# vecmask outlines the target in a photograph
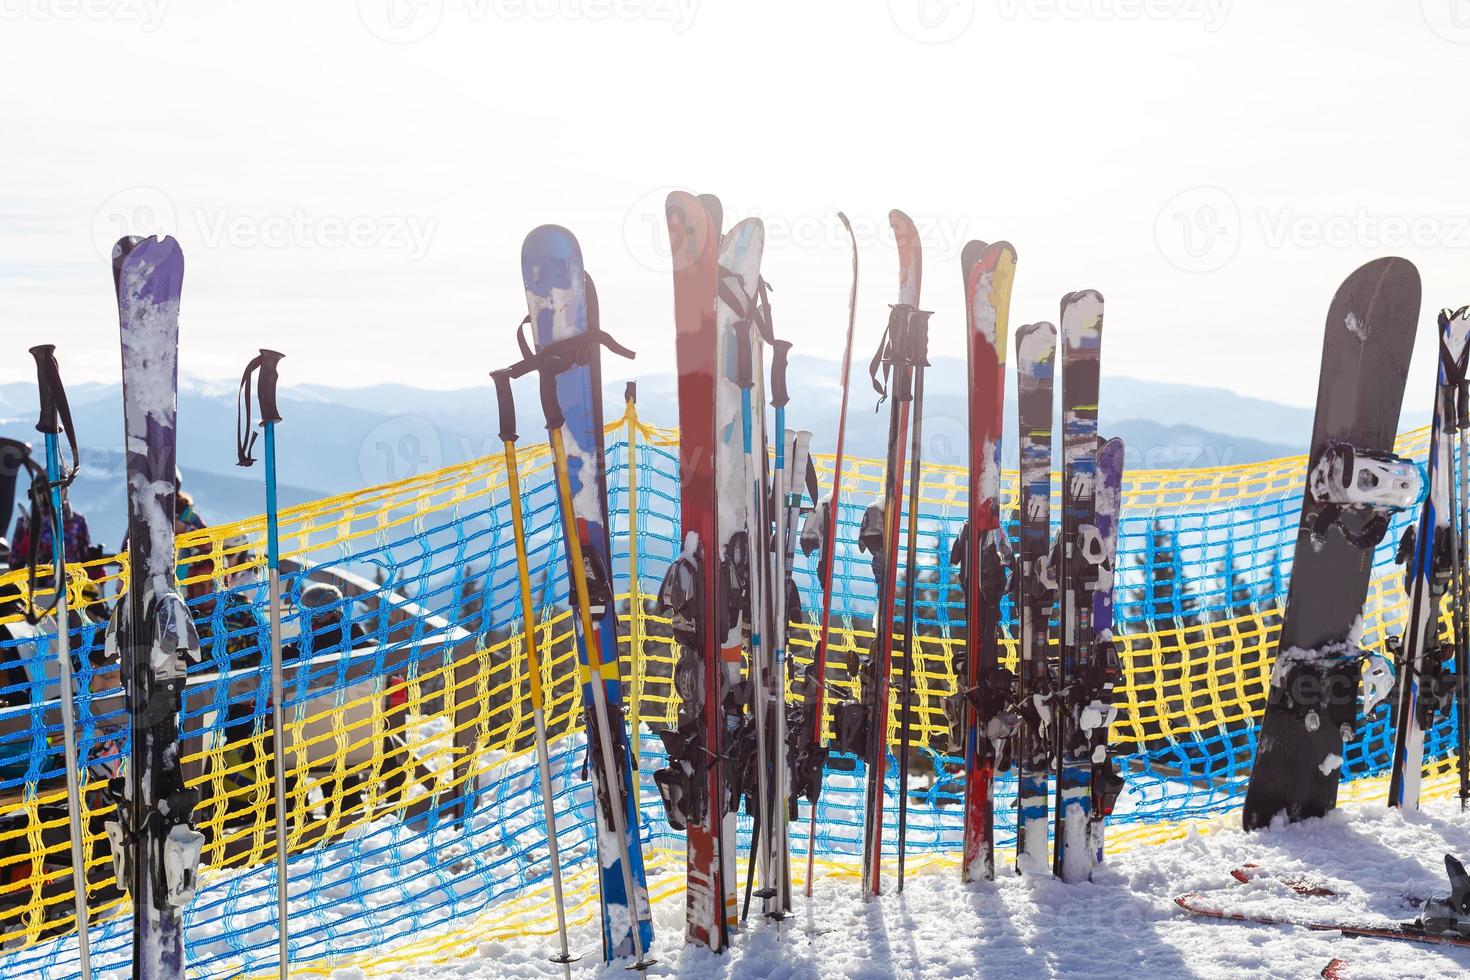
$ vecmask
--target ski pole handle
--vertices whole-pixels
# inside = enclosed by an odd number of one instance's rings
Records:
[[[751,321],[745,317],[735,322],[736,337],[737,379],[738,387],[748,390],[754,388],[754,369],[751,345]]]
[[[499,438],[505,443],[514,443],[518,440],[513,393],[511,387],[512,369],[504,368],[490,373],[496,389],[500,426]]]
[[[278,363],[285,356],[279,352],[267,349],[260,349],[259,360],[258,399],[262,424],[282,422],[277,405]]]
[[[55,355],[55,345],[46,344],[33,347],[29,351],[36,360],[40,409],[36,430],[46,434],[58,434],[61,430],[58,418],[56,399],[56,391],[59,371]]]
[[[632,404],[636,403],[636,381],[627,381],[624,394],[625,404]]]
[[[783,408],[789,401],[787,382],[787,373],[789,354],[792,345],[790,341],[778,340],[772,344],[773,350],[771,373],[771,384],[772,390],[771,403],[774,408]]]

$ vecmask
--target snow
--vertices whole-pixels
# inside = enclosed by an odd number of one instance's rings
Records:
[[[1298,928],[1221,922],[1193,917],[1175,907],[1173,896],[1195,890],[1255,912],[1317,916],[1325,909],[1351,909],[1362,919],[1388,922],[1413,917],[1402,895],[1445,895],[1443,852],[1470,853],[1470,824],[1460,817],[1457,802],[1445,800],[1408,815],[1370,804],[1337,811],[1323,819],[1244,835],[1235,819],[1205,825],[1181,839],[1116,854],[1090,884],[1066,885],[1046,875],[961,886],[957,858],[914,861],[904,894],[894,894],[893,862],[885,864],[885,896],[865,904],[854,876],[832,875],[818,880],[812,900],[796,894],[794,915],[779,927],[761,920],[739,935],[724,956],[682,946],[683,893],[666,898],[655,906],[657,964],[648,975],[695,978],[940,977],[1315,977],[1334,958],[1346,961],[1343,977],[1459,977],[1470,969],[1470,950],[1375,939],[1354,939]],[[562,976],[561,968],[546,961],[556,943],[551,936],[485,944],[470,958],[447,964],[427,964],[393,974],[406,980]],[[1251,861],[1280,873],[1307,872],[1342,895],[1336,899],[1302,898],[1269,878],[1243,884],[1230,878],[1230,870]],[[594,924],[573,927],[572,950],[585,956],[571,971],[578,977],[625,977],[624,964],[600,965]],[[345,969],[335,975],[345,980],[362,975]]]

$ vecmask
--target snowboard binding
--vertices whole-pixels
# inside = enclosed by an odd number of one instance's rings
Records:
[[[1342,442],[1332,442],[1309,473],[1308,488],[1319,507],[1309,524],[1313,539],[1323,540],[1334,525],[1352,545],[1365,550],[1375,547],[1387,531],[1391,514],[1419,505],[1428,490],[1422,470],[1415,462],[1391,452],[1359,449]]]

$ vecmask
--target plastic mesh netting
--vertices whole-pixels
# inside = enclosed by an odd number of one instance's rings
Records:
[[[286,719],[293,972],[326,974],[349,965],[379,973],[410,961],[456,955],[490,939],[554,931],[503,462],[496,456],[283,512]],[[1227,817],[1242,803],[1289,577],[1306,464],[1294,458],[1234,468],[1132,472],[1126,479],[1116,584],[1117,638],[1124,671],[1113,738],[1129,786],[1109,824],[1108,847],[1117,850],[1180,835],[1191,822]],[[203,793],[197,820],[207,838],[201,889],[186,914],[188,963],[198,977],[262,974],[275,970],[274,830],[262,519],[181,536],[179,572],[203,642],[184,700],[186,778]],[[0,577],[0,837],[0,974],[75,976],[75,925],[56,683],[54,623],[25,624],[23,575]],[[684,839],[666,823],[651,773],[664,763],[654,730],[675,717],[669,623],[653,613],[653,593],[678,544],[677,433],[642,425],[631,415],[609,428],[608,465],[627,712],[637,729],[643,838],[654,900],[683,889]],[[950,751],[946,702],[956,689],[951,657],[963,640],[963,602],[950,551],[964,516],[964,471],[930,466],[923,480],[919,561],[900,575],[916,599],[908,848],[914,860],[957,861],[963,787]],[[527,445],[520,456],[553,751],[558,828],[574,921],[597,915],[593,795],[581,772],[584,752],[562,547],[546,448]],[[127,574],[116,562],[69,569],[73,660],[78,679],[94,957],[105,967],[130,957],[130,907],[115,884],[101,821],[113,809],[105,789],[126,756],[128,725],[116,668],[103,654],[104,621]],[[871,643],[874,589],[869,560],[855,548],[861,510],[880,490],[882,461],[853,460],[843,478],[829,682],[837,699],[855,693],[847,659]],[[850,874],[860,838],[864,773],[856,759],[834,758],[815,817],[819,874]],[[1400,514],[1379,548],[1364,617],[1364,645],[1378,648],[1403,626],[1407,606],[1393,552],[1410,514]],[[1393,732],[1381,708],[1344,752],[1345,799],[1382,797]],[[795,575],[806,611],[793,619],[793,659],[811,658],[817,605],[816,558],[797,557]],[[1428,736],[1426,796],[1452,792],[1453,725],[1442,721]],[[1002,773],[996,791],[1000,857],[1014,837],[1014,777]],[[1426,429],[1401,437],[1399,451],[1424,457]],[[808,810],[804,802],[790,845],[804,855]],[[1015,507],[1015,473],[1002,481],[1003,509]],[[830,486],[831,457],[815,457],[822,485]],[[888,717],[890,742],[898,742],[898,710]],[[890,765],[890,801],[900,789]]]

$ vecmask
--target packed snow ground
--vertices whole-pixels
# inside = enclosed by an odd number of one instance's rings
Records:
[[[1172,977],[1315,977],[1333,959],[1345,960],[1340,977],[1463,977],[1470,973],[1470,949],[1344,937],[1300,928],[1222,922],[1192,917],[1174,906],[1174,896],[1196,890],[1236,907],[1330,919],[1341,909],[1364,921],[1394,922],[1414,916],[1402,896],[1446,896],[1443,854],[1470,856],[1470,818],[1460,813],[1458,801],[1440,801],[1407,815],[1371,804],[1340,810],[1323,819],[1246,835],[1231,820],[1211,832],[1114,856],[1092,884],[1069,887],[1054,880],[1006,876],[994,883],[962,886],[955,867],[911,873],[904,894],[895,894],[892,863],[885,866],[885,896],[864,904],[855,878],[830,877],[817,881],[814,899],[795,898],[796,913],[779,928],[763,920],[736,937],[733,949],[721,957],[682,945],[683,895],[656,905],[655,976],[701,978],[877,978],[1086,976],[1100,978]],[[395,974],[405,980],[562,976],[562,967],[546,962],[555,940],[539,938],[483,945],[476,956],[456,963],[427,965]],[[1329,900],[1298,897],[1278,881],[1234,882],[1229,871],[1250,861],[1280,872],[1308,872],[1343,896]],[[626,978],[625,964],[600,965],[595,925],[573,932],[574,977]],[[338,971],[340,980],[361,976],[355,971]]]

